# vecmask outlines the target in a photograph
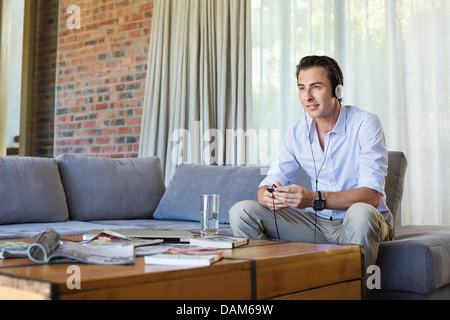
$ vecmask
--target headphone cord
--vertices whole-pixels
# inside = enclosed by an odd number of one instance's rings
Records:
[[[318,171],[317,170],[312,144],[310,142],[310,146],[315,172],[315,192],[319,191],[318,190],[318,179],[321,171],[326,161],[327,156],[330,145],[331,139],[331,134],[325,151],[324,159]],[[314,243],[316,243],[317,218],[317,211],[315,211],[314,224]],[[331,132],[333,128],[334,119],[335,117],[336,108],[335,106],[333,113],[332,121],[330,131]],[[308,131],[308,137],[310,134],[310,130],[307,119],[306,115],[306,111],[304,108],[305,115],[305,119]]]
[[[277,219],[275,207],[275,198],[272,192],[273,204],[273,211],[275,223],[277,234],[278,240],[280,241],[281,239],[280,238],[278,226],[277,221]]]

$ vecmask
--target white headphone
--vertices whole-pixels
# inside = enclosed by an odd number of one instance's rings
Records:
[[[338,70],[335,67],[335,72],[338,78],[339,83],[335,89],[335,95],[338,100],[341,100],[344,96],[344,88],[341,81]]]
[[[344,96],[344,89],[343,85],[339,84],[335,89],[335,95],[338,100],[341,100]]]

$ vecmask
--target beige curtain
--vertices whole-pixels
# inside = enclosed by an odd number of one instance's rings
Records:
[[[251,102],[251,69],[250,0],[155,0],[152,24],[150,49],[140,146],[140,157],[157,156],[161,158],[167,183],[171,178],[180,162],[227,165],[245,165],[248,161],[248,153],[245,132],[252,123]]]

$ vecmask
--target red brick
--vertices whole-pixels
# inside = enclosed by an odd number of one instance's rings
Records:
[[[75,2],[81,7],[82,30],[67,30],[66,22],[69,15],[65,12],[68,6],[75,3],[71,0],[38,0],[40,9],[40,21],[44,21],[49,14],[53,11],[54,23],[38,30],[38,39],[43,39],[43,44],[39,46],[38,57],[42,57],[37,65],[37,80],[46,73],[47,82],[40,81],[39,86],[48,88],[47,100],[36,98],[36,104],[43,105],[39,109],[51,108],[49,121],[41,115],[41,123],[50,122],[50,130],[40,133],[42,137],[40,148],[50,147],[55,156],[65,152],[74,152],[102,157],[130,158],[136,156],[139,150],[139,140],[142,118],[142,109],[145,90],[145,67],[148,62],[148,48],[150,41],[151,18],[153,14],[153,0],[87,0]],[[47,35],[54,32],[52,47]],[[48,61],[51,56],[55,62]],[[56,110],[51,111],[56,105]]]
[[[108,137],[98,137],[100,138],[96,138],[95,141],[96,144],[104,145],[105,144],[109,144],[110,142],[110,138]]]

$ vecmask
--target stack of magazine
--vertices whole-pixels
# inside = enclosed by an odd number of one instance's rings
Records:
[[[46,229],[35,237],[31,244],[19,241],[10,241],[0,242],[0,259],[27,257],[38,264],[63,263],[79,263],[109,265],[134,265],[136,256],[145,256],[145,264],[200,266],[208,266],[222,259],[224,255],[223,249],[239,247],[248,243],[248,238],[242,238],[219,236],[209,236],[205,238],[192,238],[186,243],[163,243],[164,239],[146,239],[130,237],[111,230],[98,231],[96,236],[89,236],[88,240],[79,242],[62,239],[54,229]]]
[[[248,238],[242,238],[225,236],[217,235],[213,235],[205,237],[191,239],[190,242],[191,245],[196,245],[204,247],[215,248],[219,248],[228,249],[242,246],[248,244]]]
[[[208,266],[222,259],[224,255],[224,251],[219,249],[230,249],[248,244],[248,238],[242,238],[214,235],[204,237],[190,239],[190,248],[182,249],[178,249],[170,248],[164,251],[154,255],[145,255],[145,264],[176,265],[203,266]]]
[[[29,246],[29,244],[21,241],[4,241],[0,242],[0,259],[14,258],[18,258],[27,257],[27,250]]]
[[[223,251],[195,250],[189,249],[178,249],[170,248],[165,251],[161,253],[153,255],[149,255],[145,256],[145,264],[171,265],[201,266],[208,266],[222,259],[224,254]]]
[[[47,229],[36,236],[33,243],[29,244],[21,242],[12,242],[12,241],[0,243],[0,258],[27,257],[37,263],[45,264],[52,263],[72,263],[76,262],[90,264],[96,264],[117,265],[121,264],[130,265],[135,263],[135,247],[140,246],[144,246],[161,243],[163,240],[153,239],[149,240],[130,238],[121,235],[117,233],[106,230],[102,231],[95,237],[87,241],[79,242],[70,241],[61,239],[58,233],[53,229]]]

